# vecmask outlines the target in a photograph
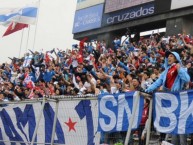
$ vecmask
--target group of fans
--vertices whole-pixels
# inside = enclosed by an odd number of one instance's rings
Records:
[[[124,40],[118,37],[114,39],[112,48],[108,48],[104,40],[100,41],[99,40],[89,41],[87,37],[80,41],[79,45],[73,45],[72,50],[61,50],[56,48],[46,52],[40,51],[36,51],[34,52],[30,50],[23,58],[11,58],[11,64],[3,63],[0,67],[0,97],[1,101],[23,100],[26,99],[40,98],[46,96],[69,95],[74,96],[79,95],[92,94],[96,95],[106,93],[122,93],[135,90],[144,91],[154,82],[158,79],[160,75],[164,70],[164,59],[166,51],[175,51],[180,55],[183,66],[187,71],[190,77],[190,82],[184,87],[189,88],[193,87],[192,80],[193,82],[193,41],[190,35],[181,34],[165,37],[157,33],[152,35],[149,37],[140,37],[139,39],[133,38],[129,35],[125,36]],[[162,90],[161,86],[158,90]]]
[[[178,52],[180,54],[184,67],[186,67],[191,79],[189,87],[192,87],[193,73],[192,63],[193,57],[193,41],[191,40],[191,36],[178,34],[180,35],[176,36],[164,37],[159,34],[155,34],[148,38],[141,37],[138,41],[128,36],[122,43],[120,38],[115,38],[113,42],[113,48],[108,48],[104,40],[100,41],[86,42],[87,38],[82,40],[79,45],[74,45],[71,50],[66,50],[53,49],[44,53],[36,51],[34,52],[30,50],[23,58],[9,58],[12,60],[10,64],[4,63],[0,66],[0,86],[1,100],[7,101],[12,100],[21,100],[31,98],[39,98],[45,96],[68,95],[74,95],[97,94],[108,92],[109,93],[118,93],[136,90],[143,91],[156,80],[164,69],[164,58],[166,50],[170,50]]]

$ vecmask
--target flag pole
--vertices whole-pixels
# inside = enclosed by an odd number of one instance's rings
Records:
[[[25,53],[27,53],[28,48],[29,36],[30,29],[30,25],[27,26],[29,26],[28,30],[28,34],[27,38],[26,47]]]
[[[19,57],[20,59],[22,45],[23,40],[23,36],[24,30],[23,28],[22,33],[20,44]]]
[[[41,0],[39,0],[37,13],[37,17],[36,22],[35,31],[33,45],[33,49],[32,47],[33,51],[35,48],[36,38],[37,28],[38,24],[37,26],[39,18],[39,12]]]

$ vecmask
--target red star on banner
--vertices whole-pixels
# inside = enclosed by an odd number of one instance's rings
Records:
[[[69,118],[68,122],[65,122],[65,123],[69,128],[69,133],[72,129],[73,130],[76,132],[75,128],[75,124],[78,122],[72,122],[71,118]]]

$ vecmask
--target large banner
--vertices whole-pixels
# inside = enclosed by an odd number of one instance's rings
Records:
[[[88,145],[99,144],[100,136],[97,132],[98,112],[97,108],[98,104],[97,100],[90,101],[89,99],[84,101],[63,101],[59,103],[58,115],[56,125],[56,130],[54,139],[54,143],[70,145],[77,145],[81,144],[84,145]],[[38,123],[39,115],[41,108],[42,103],[36,103],[32,104],[27,104],[9,105],[1,108],[0,113],[1,118],[0,119],[0,140],[14,141],[27,142],[31,142],[35,128]],[[44,109],[40,122],[36,138],[35,137],[35,142],[42,143],[51,143],[51,138],[55,112],[56,104],[54,103],[46,103]],[[1,145],[10,144],[7,142],[0,142]],[[21,144],[25,145],[25,143]]]
[[[54,138],[54,143],[70,145],[76,145],[80,144],[87,145],[99,144],[100,140],[100,132],[108,132],[127,131],[129,126],[129,121],[133,115],[134,119],[132,126],[132,129],[136,129],[141,122],[143,106],[143,97],[140,97],[137,92],[129,92],[131,93],[117,94],[104,94],[99,96],[98,100],[66,101],[59,101],[58,116],[56,122],[56,128]],[[153,101],[153,106],[154,126],[158,132],[173,134],[189,134],[193,133],[193,90],[174,93],[155,93]],[[31,142],[35,129],[36,125],[38,125],[39,115],[42,105],[40,102],[39,103],[27,104],[11,104],[4,106],[1,105],[0,110],[0,140],[8,141]],[[35,139],[35,142],[42,143],[51,143],[52,133],[53,128],[56,103],[52,102],[47,104],[46,102]],[[5,145],[9,143],[0,141],[0,145]],[[134,115],[134,107],[136,107],[136,111]],[[27,143],[22,143],[20,144],[24,145]],[[139,97],[139,101],[137,101],[138,97]]]
[[[97,5],[105,2],[103,1],[105,0],[78,0],[77,3],[76,10],[78,10],[86,8]]]
[[[106,0],[105,7],[105,13],[107,13],[119,10],[126,8],[128,8],[139,5],[149,2],[153,1],[155,0]]]
[[[142,116],[143,104],[143,98],[139,96],[139,94],[135,92],[129,92],[131,93],[119,94],[108,94],[100,95],[99,98],[99,104],[98,102],[99,108],[98,127],[98,131],[103,132],[112,132],[123,131],[127,131],[130,124],[129,123],[129,119],[130,121],[132,115],[134,115],[134,121],[132,125],[132,129],[136,129],[139,125],[141,121]],[[134,114],[133,110],[134,106],[137,108],[135,114]],[[140,100],[138,101],[137,102],[137,97]]]
[[[103,19],[102,24],[104,26],[108,25],[112,25],[118,23],[129,21],[152,15],[155,11],[154,12],[155,7],[154,9],[154,3],[149,3],[147,4],[146,4],[130,8],[114,12],[106,14],[103,15]]]
[[[171,10],[176,9],[183,8],[184,7],[193,6],[193,0],[172,0],[171,6]]]
[[[101,26],[102,17],[103,11],[103,4],[99,4],[99,5],[94,6],[84,9],[83,9],[76,11],[74,21],[73,29],[73,33],[76,33],[88,30],[94,29],[96,28],[100,28]]]
[[[191,91],[185,91],[177,93],[155,93],[154,102],[154,125],[156,129],[160,132],[172,134],[188,134],[193,133],[193,90],[189,90]]]

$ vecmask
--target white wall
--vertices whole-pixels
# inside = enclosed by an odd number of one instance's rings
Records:
[[[193,4],[193,0],[172,0],[171,6],[171,10],[185,7],[192,6]]]
[[[76,10],[78,10],[93,6],[99,4],[104,3],[105,0],[82,0],[84,1],[79,1],[79,3],[77,3]]]
[[[153,1],[155,0],[106,0],[105,9],[105,13],[107,13],[115,11],[122,9],[131,7],[135,6],[149,2]]]

